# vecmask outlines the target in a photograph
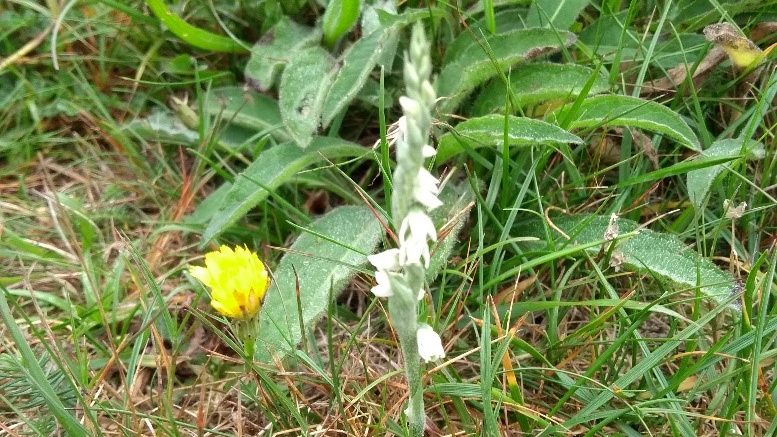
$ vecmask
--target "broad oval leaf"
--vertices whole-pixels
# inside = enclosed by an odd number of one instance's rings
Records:
[[[382,225],[367,207],[343,206],[334,209],[311,224],[307,232],[298,237],[273,272],[273,282],[267,293],[260,313],[256,355],[257,361],[272,362],[276,359],[281,359],[295,348],[302,338],[301,324],[307,328],[324,314],[330,303],[330,298],[334,298],[342,291],[349,281],[367,262],[367,256],[373,252],[384,234]],[[297,280],[299,284],[299,301],[302,307],[298,309]]]
[[[204,108],[205,112],[212,116],[218,116],[223,120],[256,132],[267,131],[280,141],[286,141],[290,138],[282,128],[283,123],[277,101],[256,92],[235,86],[212,89],[208,101]]]
[[[303,48],[316,45],[321,37],[321,31],[316,28],[311,28],[299,24],[283,15],[280,20],[251,48],[251,55],[245,67],[245,77],[253,86],[262,91],[267,91],[273,86],[286,64]]]
[[[176,116],[172,113],[168,111],[158,109],[153,111],[146,117],[135,119],[124,125],[124,129],[128,130],[142,138],[151,141],[157,141],[166,143],[192,145],[200,141],[200,137],[199,133],[188,127]]]
[[[509,74],[510,88],[515,98],[515,103],[520,106],[532,105],[545,101],[557,99],[574,99],[579,95],[589,79],[595,75],[594,82],[590,90],[589,95],[599,94],[608,90],[609,86],[606,77],[585,66],[573,64],[541,63],[531,63],[516,66]],[[506,84],[498,78],[485,87],[475,101],[473,107],[473,113],[477,115],[484,115],[503,109],[508,98]]]
[[[500,69],[504,70],[520,62],[532,59],[555,52],[574,43],[576,39],[575,35],[569,32],[534,28],[536,29],[521,29],[510,32],[489,36],[480,44],[475,42],[463,49],[444,66],[437,80],[438,95],[446,97],[440,105],[439,109],[443,114],[454,110],[463,99],[479,84],[497,75]]]
[[[396,14],[397,10],[394,0],[381,0],[365,4],[361,17],[361,31],[363,35],[369,35],[378,30],[386,30],[391,27],[395,27],[399,29],[405,26],[404,22],[399,21],[392,24],[384,24],[379,17],[380,13],[391,14]],[[395,58],[400,36],[399,32],[391,32],[385,36],[385,38],[381,43],[381,55],[378,59],[377,64],[384,66],[386,71],[391,71]]]
[[[626,219],[620,218],[616,221],[618,234],[622,235],[638,230],[637,234],[615,242],[617,251],[621,252],[623,256],[622,268],[640,272],[649,271],[656,275],[689,288],[699,287],[701,292],[719,302],[727,302],[736,288],[736,281],[734,277],[688,247],[680,240],[674,236],[645,229],[639,229],[639,223]],[[605,233],[608,229],[610,218],[606,216],[594,215],[580,215],[576,216],[554,218],[552,223],[571,237],[575,244],[583,245],[604,240]],[[527,235],[545,239],[544,229],[540,224],[523,229]],[[601,245],[595,245],[586,249],[589,253],[596,254],[602,250]],[[700,282],[697,284],[697,272]]]
[[[745,141],[741,138],[735,139],[724,139],[716,141],[705,150],[696,159],[726,157],[734,159],[760,159],[764,157],[765,151],[763,144],[759,142],[749,139]],[[687,176],[687,186],[689,197],[695,208],[700,210],[709,191],[717,177],[726,169],[730,167],[733,162],[721,164],[689,172]]]
[[[365,155],[369,151],[361,146],[339,139],[327,137],[318,137],[305,149],[291,143],[280,144],[261,153],[254,162],[239,174],[216,212],[211,219],[202,236],[204,244],[241,218],[251,209],[268,197],[273,190],[292,177],[299,171],[312,163],[325,158],[330,159]]]
[[[533,0],[526,18],[526,27],[548,27],[558,29],[568,30],[574,23],[581,12],[589,4],[589,0]]]
[[[198,132],[185,126],[179,117],[169,112],[161,111],[154,111],[147,117],[134,120],[124,125],[123,128],[148,141],[189,146],[198,146],[202,141]],[[240,150],[245,146],[249,144],[249,140],[255,140],[256,132],[234,125],[227,125],[218,129],[218,136],[212,140],[223,149],[235,151]]]
[[[321,116],[324,100],[332,81],[332,75],[335,62],[333,58],[327,51],[320,47],[312,47],[300,51],[285,68],[282,75],[279,92],[280,113],[284,123],[292,139],[302,148],[306,147],[321,124]]]
[[[601,126],[624,126],[635,127],[661,134],[674,140],[686,147],[695,151],[700,151],[700,145],[697,137],[680,115],[665,106],[655,102],[628,96],[618,95],[600,95],[585,99],[577,110],[576,114],[569,127],[570,129],[593,128]],[[557,116],[563,118],[566,111],[574,109],[573,105],[569,105],[556,112]]]
[[[397,34],[393,27],[385,29],[378,29],[371,34],[360,39],[351,46],[338,61],[339,69],[330,86],[323,105],[322,114],[322,122],[323,126],[329,125],[342,109],[348,105],[363,87],[373,69],[382,55],[384,44],[388,41],[392,41],[392,35]]]
[[[447,133],[440,138],[437,153],[437,162],[441,163],[462,152],[468,148],[476,148],[486,146],[491,146],[500,149],[504,143],[505,135],[505,116],[494,114],[468,120],[457,125],[454,132]],[[583,140],[555,125],[542,121],[524,117],[508,115],[508,122],[507,137],[510,146],[524,146],[536,144],[565,143],[582,144]]]
[[[232,186],[232,182],[225,182],[214,191],[207,195],[183,221],[183,224],[205,226],[210,221],[219,208],[224,202]]]
[[[640,50],[643,44],[642,35],[638,34],[627,25],[628,15],[628,10],[623,10],[615,13],[603,14],[585,27],[579,34],[579,42],[593,53],[609,61],[616,57],[620,59],[643,59],[645,50]],[[650,34],[645,36],[649,38]]]

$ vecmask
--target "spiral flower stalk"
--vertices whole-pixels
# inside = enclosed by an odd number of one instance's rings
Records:
[[[421,378],[421,359],[426,362],[443,358],[445,354],[440,337],[430,326],[418,322],[418,301],[424,297],[424,280],[430,261],[429,244],[436,241],[437,233],[428,212],[443,204],[438,197],[439,192],[438,179],[423,167],[425,159],[435,155],[435,149],[428,144],[432,123],[431,112],[436,100],[436,94],[430,81],[431,71],[431,59],[429,53],[429,45],[421,25],[415,24],[409,48],[405,54],[404,75],[406,86],[406,95],[399,98],[404,114],[398,125],[395,144],[397,165],[393,175],[392,216],[395,228],[399,229],[398,236],[399,247],[368,257],[376,269],[376,286],[371,290],[376,296],[388,298],[389,313],[393,325],[398,335],[403,355],[409,391],[409,403],[405,411],[413,436],[422,436],[425,425],[425,414],[423,404],[423,388]]]

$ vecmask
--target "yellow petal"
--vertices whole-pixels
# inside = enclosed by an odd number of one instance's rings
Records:
[[[217,251],[210,252],[205,255],[205,267],[194,266],[190,268],[191,274],[211,289],[211,298],[212,306],[220,313],[226,316],[236,318],[251,318],[260,310],[261,303],[268,286],[268,275],[264,265],[255,253],[244,247],[239,246],[233,249],[223,244]]]
[[[211,305],[220,313],[225,316],[233,318],[243,318],[244,315],[241,310],[238,306],[234,305],[234,302],[224,302],[216,300],[212,300]]]
[[[211,277],[209,271],[205,267],[197,266],[192,266],[188,269],[191,276],[197,279],[201,282],[206,286],[211,287],[212,282]]]

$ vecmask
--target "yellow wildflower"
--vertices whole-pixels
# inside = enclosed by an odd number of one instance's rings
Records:
[[[235,249],[222,245],[219,250],[210,252],[205,255],[205,267],[199,266],[190,266],[189,273],[211,289],[211,304],[220,313],[226,316],[238,319],[247,319],[253,317],[261,307],[261,303],[269,284],[268,274],[265,267],[256,254],[244,247],[235,247]]]

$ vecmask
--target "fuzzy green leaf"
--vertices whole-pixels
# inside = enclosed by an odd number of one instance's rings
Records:
[[[198,132],[186,126],[179,117],[168,111],[156,110],[146,117],[133,120],[122,127],[124,129],[139,137],[149,141],[171,144],[192,146],[196,147],[201,145],[202,140]],[[236,122],[219,128],[218,134],[214,140],[221,148],[232,150],[240,150],[251,138],[255,139],[257,131],[240,126]],[[276,129],[271,132],[276,134],[276,139],[283,140],[288,140],[283,131]],[[227,110],[223,110],[222,117],[224,117]],[[233,119],[243,118],[245,116],[238,116]]]
[[[639,272],[649,272],[689,288],[699,287],[702,293],[720,303],[728,300],[735,289],[735,277],[719,268],[709,260],[701,256],[674,236],[641,228],[636,235],[624,238],[615,242],[616,250],[623,254],[622,268]],[[588,215],[554,218],[553,223],[571,237],[575,244],[584,245],[603,240],[608,227],[610,218],[606,216]],[[638,223],[620,217],[617,221],[619,236],[639,229]],[[526,235],[545,239],[544,228],[536,223],[524,230]],[[585,249],[592,254],[598,254],[602,249],[601,245],[593,245]],[[700,282],[697,284],[697,272]]]
[[[483,46],[473,41],[469,46],[457,52],[442,69],[437,81],[438,95],[448,98],[441,103],[438,111],[445,113],[453,111],[458,105],[475,87],[498,74],[500,69],[505,70],[516,64],[556,52],[574,43],[576,39],[575,35],[569,32],[534,28],[536,29],[522,29],[490,36],[483,41]]]
[[[351,46],[338,61],[339,70],[330,86],[323,105],[322,114],[322,126],[328,126],[341,110],[349,104],[365,84],[376,64],[381,57],[383,52],[384,43],[392,41],[397,32],[392,28],[379,29],[367,36],[360,39]]]
[[[199,133],[186,126],[179,118],[169,111],[159,110],[154,110],[146,117],[135,119],[124,125],[125,129],[146,140],[165,143],[191,145],[196,144],[200,139]]]
[[[212,192],[199,203],[193,212],[184,219],[184,224],[205,226],[212,218],[216,213],[225,200],[232,187],[232,182],[225,182]]]
[[[285,69],[282,75],[279,92],[280,113],[288,132],[293,140],[302,148],[306,147],[321,124],[321,115],[325,98],[332,82],[335,60],[327,51],[320,47],[311,47],[298,52]]]
[[[369,152],[363,147],[340,139],[325,137],[318,137],[305,149],[291,143],[284,143],[264,151],[255,161],[239,174],[217,211],[213,215],[202,236],[204,244],[241,218],[251,209],[268,197],[273,190],[291,178],[299,171],[318,160],[360,156]]]
[[[361,21],[361,30],[363,35],[369,35],[376,31],[390,27],[401,28],[406,25],[401,22],[396,22],[392,24],[384,24],[379,17],[380,13],[396,14],[396,6],[394,0],[378,0],[374,2],[365,4],[362,12]],[[381,54],[377,63],[385,67],[386,71],[391,71],[395,59],[400,37],[400,32],[392,32],[387,34],[381,43],[382,47]]]
[[[439,141],[437,156],[437,162],[441,163],[462,152],[468,148],[477,148],[490,145],[498,150],[503,146],[505,129],[505,116],[494,114],[468,120],[457,125],[454,132],[450,132],[442,136]],[[509,125],[507,133],[510,146],[526,146],[535,144],[564,143],[582,144],[583,140],[557,126],[542,121],[529,118],[509,115],[508,120]]]
[[[526,27],[548,27],[556,29],[567,30],[572,26],[582,11],[589,4],[589,0],[534,0],[527,15],[526,22]]]
[[[268,90],[273,86],[285,65],[291,61],[301,49],[316,45],[321,37],[321,31],[316,28],[311,28],[298,24],[286,16],[282,17],[251,49],[251,55],[245,68],[246,79],[259,90],[264,91]]]
[[[607,78],[589,68],[574,64],[536,63],[519,65],[512,69],[509,75],[510,83],[510,88],[515,98],[514,103],[522,107],[550,100],[559,99],[567,100],[576,98],[592,75],[597,75],[588,95],[598,94],[607,91],[609,87]],[[501,79],[497,78],[487,85],[474,102],[473,111],[474,115],[483,115],[498,111],[502,111],[508,98],[506,85]]]
[[[603,95],[587,98],[577,110],[576,118],[571,122],[570,129],[593,128],[603,126],[623,126],[634,127],[659,133],[676,141],[682,145],[694,151],[701,151],[699,140],[680,115],[665,106],[655,102],[628,96],[618,95]],[[571,109],[571,105],[556,112],[556,116],[563,117],[564,111]]]
[[[765,151],[763,144],[753,140],[747,140],[746,143],[740,138],[736,139],[723,139],[715,142],[708,148],[701,153],[697,159],[710,158],[721,158],[728,157],[734,160],[739,161],[738,157],[753,159],[760,159],[764,157]],[[687,186],[690,199],[694,206],[697,210],[701,208],[709,191],[717,177],[726,169],[736,162],[733,161],[689,172],[687,176]],[[743,155],[743,146],[745,147]]]
[[[280,359],[294,350],[304,334],[300,330],[299,314],[303,315],[302,322],[307,329],[324,314],[330,303],[330,297],[334,298],[342,291],[349,281],[367,262],[367,255],[372,253],[384,234],[383,227],[370,210],[364,207],[342,206],[331,211],[311,224],[308,231],[298,238],[281,260],[273,275],[273,282],[267,293],[260,313],[256,357],[260,362],[272,362],[273,358]],[[299,280],[299,309],[296,287]]]
[[[249,129],[254,132],[265,131],[271,132],[274,137],[282,142],[290,139],[282,128],[283,123],[277,101],[266,96],[240,87],[223,87],[213,89],[209,96],[208,104],[204,106],[205,112],[212,116],[218,116],[234,125]]]

